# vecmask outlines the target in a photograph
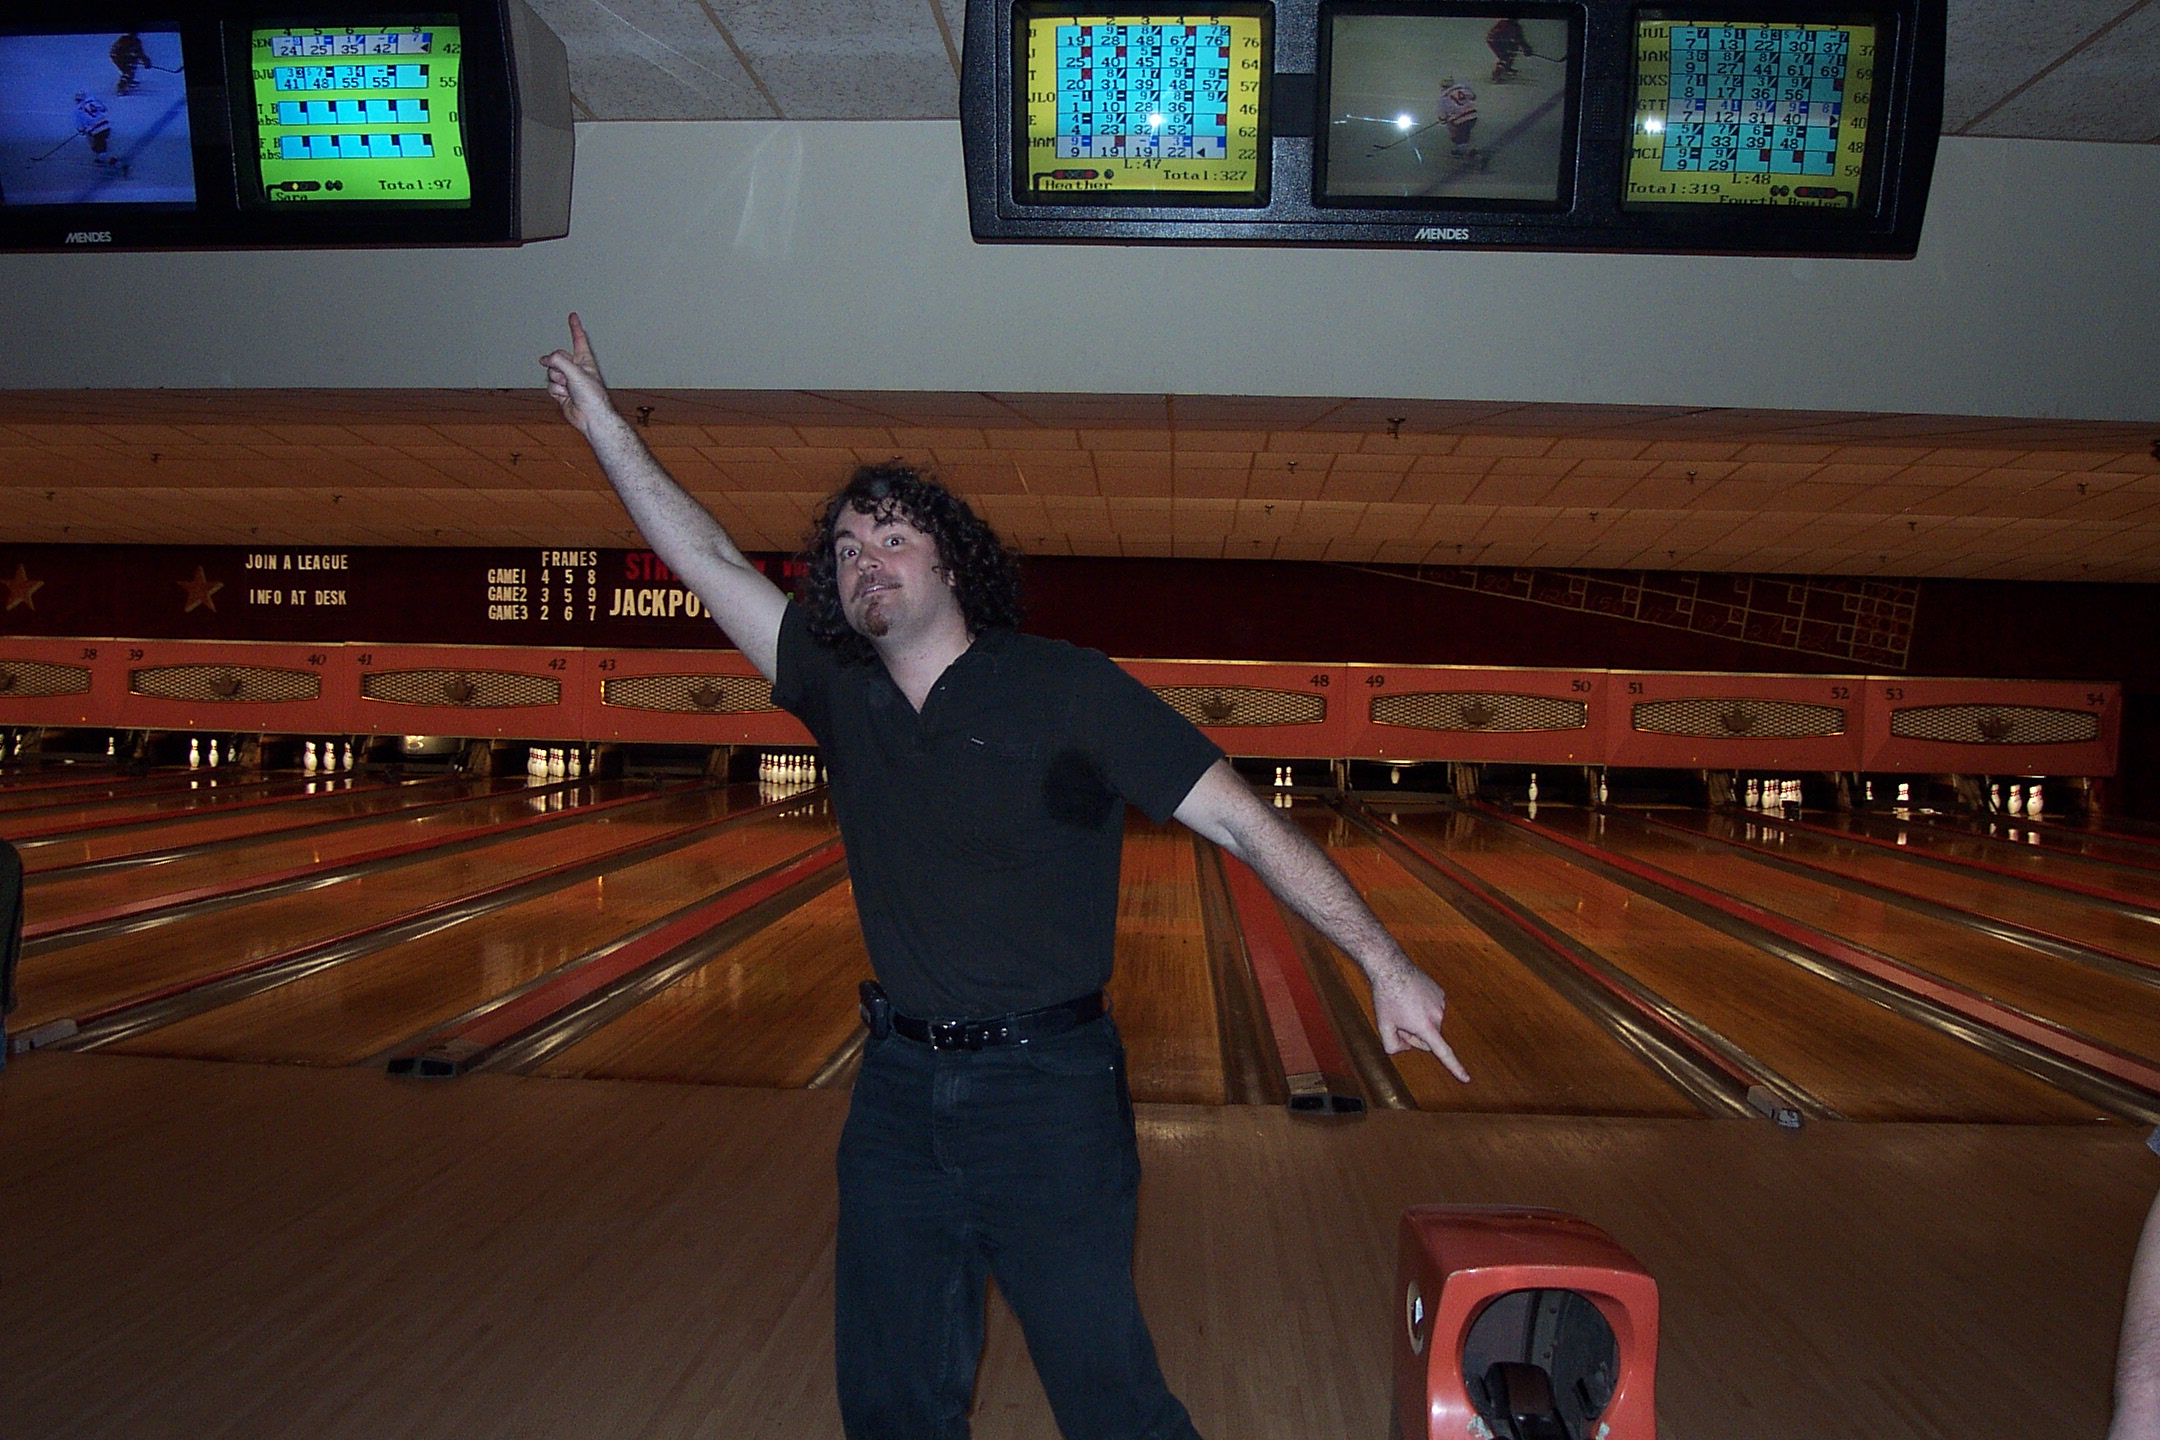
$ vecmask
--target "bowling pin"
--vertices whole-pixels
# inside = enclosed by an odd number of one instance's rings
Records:
[[[1899,782],[1897,788],[1897,801],[1901,804],[1910,804],[1910,782]]]
[[[1537,777],[1537,772],[1532,771],[1530,776],[1527,794],[1528,801],[1533,805],[1537,802],[1540,794]]]
[[[1874,802],[1874,797],[1872,780],[1864,781],[1864,800],[1869,803]]]
[[[1606,776],[1601,772],[1599,778],[1597,790],[1598,803],[1602,805],[1606,804],[1610,798]]]
[[[2036,782],[2030,788],[2027,795],[2026,814],[2028,818],[2036,820],[2042,818],[2043,812],[2042,786]]]
[[[2002,808],[2002,798],[2001,787],[1999,783],[1991,783],[1988,790],[1989,802],[1988,807],[1990,811],[1999,813]]]
[[[190,769],[200,768],[202,761],[199,738],[191,737],[188,761]]]
[[[575,747],[569,753],[567,760],[567,777],[573,779],[583,778],[583,747]]]
[[[302,762],[304,773],[313,774],[319,769],[319,760],[315,740],[305,741]]]
[[[1758,778],[1751,778],[1747,781],[1745,805],[1747,809],[1758,810],[1762,807],[1762,781]]]
[[[566,763],[563,747],[551,747],[548,753],[548,774],[550,778],[564,778],[566,774]]]
[[[218,767],[220,763],[219,741],[214,737],[210,740],[207,755],[207,764],[212,768]]]
[[[2009,813],[2013,815],[2021,815],[2023,811],[2022,788],[2020,784],[2013,783],[2009,788],[2009,801],[2008,805]]]
[[[106,754],[108,758],[112,758],[116,757],[116,737],[109,736]]]
[[[342,752],[342,769],[349,771],[353,769],[355,764],[355,753],[353,743],[349,740],[343,743]]]

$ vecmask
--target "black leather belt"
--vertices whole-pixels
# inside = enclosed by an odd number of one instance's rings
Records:
[[[1099,991],[1063,1003],[1032,1010],[974,1020],[926,1020],[895,1013],[881,990],[868,981],[863,986],[864,1020],[876,1034],[882,1020],[892,1033],[938,1050],[972,1050],[1026,1043],[1062,1034],[1101,1017],[1107,1011],[1103,994]]]

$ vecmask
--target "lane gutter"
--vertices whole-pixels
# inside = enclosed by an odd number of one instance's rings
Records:
[[[2100,1109],[2147,1124],[2160,1123],[2160,1066],[1899,960],[1733,897],[1657,866],[1582,842],[1500,811],[1484,802],[1472,802],[1465,811],[1520,832],[1541,848],[1579,864],[1624,887],[1796,965],[1899,1014],[1966,1043]]]
[[[404,1041],[361,1064],[382,1066],[391,1074],[447,1079],[478,1070],[528,1072],[847,878],[842,843],[836,835],[727,888],[583,954],[555,970]],[[834,1067],[829,1058],[819,1074]]]
[[[1915,892],[1854,877],[1819,863],[1771,852],[1745,842],[1679,825],[1650,814],[1616,811],[1608,812],[1634,822],[1674,832],[1699,848],[1717,848],[1734,851],[1762,865],[1962,927],[2137,983],[2160,989],[2160,962],[2137,957],[1937,900]]]
[[[37,1040],[38,1048],[95,1049],[294,982],[359,957],[445,930],[508,907],[693,845],[800,803],[800,795],[687,827],[667,835],[626,845],[572,862],[154,990],[68,1020],[45,1022],[29,1036],[55,1035],[52,1041]]]
[[[1202,914],[1203,939],[1207,952],[1225,1084],[1226,1104],[1287,1105],[1289,1097],[1284,1068],[1266,1019],[1266,1009],[1231,902],[1220,849],[1196,833],[1192,835]]]
[[[1482,877],[1420,845],[1352,799],[1342,806],[1345,816],[1368,831],[1401,866],[1710,1117],[1770,1117],[1749,1104],[1748,1092],[1758,1086],[1813,1119],[1844,1119],[1834,1107],[1763,1062],[1569,934],[1550,925]]]
[[[117,935],[137,932],[295,892],[324,888],[347,880],[491,846],[517,837],[529,829],[584,819],[629,806],[651,804],[680,795],[696,787],[683,785],[652,793],[621,797],[486,825],[470,826],[442,835],[330,860],[165,894],[36,922],[24,927],[24,956],[34,956]]]

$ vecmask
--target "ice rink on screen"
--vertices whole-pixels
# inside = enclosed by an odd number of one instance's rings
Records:
[[[1521,25],[1538,58],[1518,56],[1512,78],[1494,82],[1495,55],[1484,40],[1498,13],[1479,16],[1354,15],[1336,19],[1331,64],[1328,127],[1328,193],[1336,196],[1423,197],[1451,200],[1552,201],[1557,199],[1564,135],[1568,34],[1564,21],[1525,19]],[[1479,120],[1468,143],[1486,157],[1484,170],[1454,157],[1446,126],[1434,123],[1444,82],[1451,79],[1474,90]]]
[[[170,73],[181,65],[181,42],[177,32],[138,31],[155,69],[140,70],[132,93],[116,94],[120,74],[107,53],[119,34],[0,35],[0,201],[8,206],[98,204],[188,204],[196,199],[184,74]],[[81,91],[105,105],[110,126],[109,152],[125,163],[116,167],[95,166],[89,139],[76,133],[76,93]]]

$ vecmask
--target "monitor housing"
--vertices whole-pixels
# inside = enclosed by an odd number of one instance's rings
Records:
[[[1248,0],[1182,8],[1076,4],[1063,0],[969,0],[960,107],[972,226],[978,241],[1301,244],[1911,257],[1917,247],[1940,126],[1946,0],[1858,0],[1854,3],[1649,4],[1626,0]],[[1132,174],[1196,169],[1189,157],[1243,120],[1259,171],[1247,187],[1137,184]],[[1238,76],[1256,88],[1225,90],[1220,57],[1204,48],[1233,16],[1259,31],[1259,62]],[[1049,153],[1072,182],[1059,189],[1032,182]]]
[[[67,10],[65,20],[0,21],[0,250],[289,248],[523,243],[567,234],[573,149],[566,51],[521,0],[440,0],[363,4],[331,0],[88,0]],[[30,192],[22,180],[64,171],[70,184]],[[71,100],[84,93],[100,116]]]

